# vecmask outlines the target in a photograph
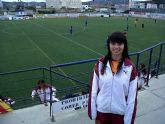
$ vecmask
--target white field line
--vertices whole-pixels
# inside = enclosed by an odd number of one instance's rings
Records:
[[[75,41],[71,39],[56,32],[50,29],[44,27],[38,24],[34,23],[31,23],[38,26],[44,29],[45,29],[50,32],[55,34],[56,35],[65,39],[75,44],[88,50],[101,56],[102,56],[104,55],[100,53],[94,50],[93,50],[90,48],[86,46]],[[135,50],[139,51],[139,49],[135,47],[131,46],[128,46],[131,48]],[[74,34],[73,33],[73,35],[74,35]]]
[[[38,26],[44,29],[45,30],[46,30],[58,36],[71,42],[76,45],[86,49],[92,52],[97,54],[98,55],[102,56],[103,54],[100,53],[94,50],[93,50],[90,48],[86,46],[75,41],[71,39],[56,32],[50,29],[44,27],[38,24],[34,23],[31,23]]]
[[[36,48],[48,59],[51,63],[56,65],[55,61],[54,61],[41,49],[29,36],[23,31],[22,31],[24,35]],[[57,69],[62,72],[66,77],[68,75],[60,68]],[[74,86],[76,84],[70,79],[69,79]]]

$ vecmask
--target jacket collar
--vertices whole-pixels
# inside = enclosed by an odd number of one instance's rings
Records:
[[[123,63],[124,66],[129,66],[133,65],[132,61],[128,58],[126,57],[124,61],[124,65]]]
[[[125,58],[125,59],[122,66],[123,67],[131,66],[132,65],[132,61],[128,58]],[[106,66],[110,68],[111,68],[110,65],[109,61],[108,61]]]

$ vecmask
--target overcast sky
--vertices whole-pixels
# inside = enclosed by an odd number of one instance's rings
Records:
[[[47,0],[22,0],[20,1],[27,2],[35,1],[40,2],[45,2]],[[0,0],[3,1],[11,2],[14,1],[15,2],[19,0]],[[90,1],[92,0],[81,0],[83,2]]]

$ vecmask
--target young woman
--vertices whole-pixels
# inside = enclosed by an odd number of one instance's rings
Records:
[[[128,49],[126,36],[123,33],[119,32],[114,32],[108,37],[107,44],[108,52],[106,56],[101,58],[95,65],[94,68],[93,75],[90,84],[90,90],[88,108],[88,114],[91,120],[96,120],[96,124],[134,124],[135,117],[136,113],[137,99],[137,72],[134,65],[130,59],[128,53]]]

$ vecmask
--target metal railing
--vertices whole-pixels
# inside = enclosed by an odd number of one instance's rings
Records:
[[[47,82],[56,87],[57,91],[57,97],[60,99],[64,99],[67,94],[73,94],[82,91],[88,92],[89,90],[89,82],[93,68],[93,66],[98,59],[97,57],[96,59],[92,59],[80,61],[65,63],[63,64],[53,65],[48,68],[42,67],[35,68],[4,73],[0,73],[0,94],[13,98],[16,102],[14,106],[13,105],[14,109],[17,109],[39,104],[39,102],[35,102],[31,100],[31,93],[32,89],[37,85],[34,82],[38,81],[39,79],[43,79]],[[129,54],[131,58],[135,64],[137,69],[139,70],[140,68],[140,63],[144,63],[146,65],[147,73],[147,83],[146,85],[148,86],[149,75],[152,74],[152,76],[158,77],[159,74],[161,74],[165,73],[165,58],[163,58],[163,57],[165,53],[165,49],[163,49],[165,42],[161,42],[161,43],[155,45],[141,51],[132,53]],[[50,101],[50,106],[53,104]],[[51,107],[50,107],[50,111],[51,111]]]

